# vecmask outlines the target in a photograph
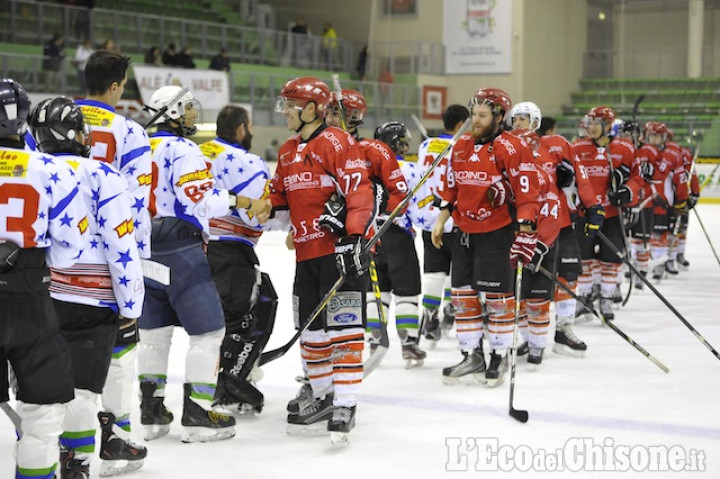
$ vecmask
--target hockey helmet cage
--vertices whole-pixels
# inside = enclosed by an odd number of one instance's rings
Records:
[[[0,137],[19,136],[23,136],[27,130],[28,118],[30,111],[30,101],[23,87],[17,82],[10,78],[0,79]]]
[[[389,121],[377,127],[374,133],[374,138],[383,142],[388,145],[393,152],[397,155],[402,155],[405,151],[405,147],[409,146],[409,142],[412,138],[410,133],[403,123],[395,121]]]
[[[474,106],[481,105],[488,105],[494,115],[499,115],[504,118],[512,107],[512,102],[506,92],[500,89],[492,88],[482,88],[477,90],[470,100],[468,107],[471,111]]]
[[[534,102],[526,101],[524,102],[520,102],[513,106],[508,117],[508,125],[512,127],[512,119],[518,115],[526,115],[529,119],[531,128],[534,132],[539,128],[542,120],[541,110]]]
[[[47,153],[70,153],[89,158],[91,147],[91,130],[85,123],[81,108],[72,100],[65,97],[58,97],[44,100],[33,110],[29,123],[40,151]],[[77,133],[82,133],[84,138],[82,142],[77,141]]]
[[[540,137],[535,131],[528,129],[520,128],[522,129],[515,129],[510,132],[513,135],[518,137],[522,139],[526,142],[533,152],[537,151],[540,146]]]
[[[201,118],[201,105],[189,91],[176,100],[175,99],[182,90],[181,86],[173,85],[167,85],[160,88],[153,93],[147,107],[153,114],[166,107],[164,113],[154,123],[163,123],[169,120],[173,120],[181,126],[183,136],[193,136],[197,131],[197,125],[185,125],[186,121],[186,117],[189,112],[194,110],[197,114],[196,118]]]

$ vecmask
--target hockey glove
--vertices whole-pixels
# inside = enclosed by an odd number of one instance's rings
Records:
[[[623,212],[623,216],[624,224],[626,229],[632,228],[638,222],[640,218],[640,213],[633,208],[626,208]]]
[[[674,213],[676,216],[680,216],[688,212],[688,202],[686,201],[682,201],[682,202],[674,204],[673,209],[674,209]]]
[[[611,185],[613,189],[618,190],[625,182],[629,178],[630,174],[630,169],[626,165],[622,165],[617,168],[612,170],[611,177]]]
[[[557,185],[559,188],[563,188],[571,186],[574,180],[575,176],[575,172],[572,164],[568,159],[563,159],[562,162],[557,165],[556,169],[557,181]]]
[[[669,205],[666,199],[660,195],[657,195],[653,200],[653,205],[661,208],[667,210]]]
[[[689,196],[687,201],[688,209],[693,209],[696,205],[698,201],[700,196],[699,194],[691,193]]]
[[[5,273],[11,270],[14,266],[19,256],[21,248],[13,242],[7,241],[0,241],[0,273]]]
[[[363,250],[366,243],[365,239],[357,235],[351,235],[340,238],[335,244],[335,255],[336,265],[341,274],[352,280],[357,280],[367,273],[369,266],[369,260],[368,256]]]
[[[540,267],[545,256],[549,250],[548,246],[541,241],[538,240],[536,246],[533,256],[531,260],[527,265],[529,270],[534,273],[538,271]]]
[[[325,228],[339,237],[346,236],[345,223],[347,212],[346,206],[344,198],[335,193],[326,201],[324,208],[324,212],[320,215],[318,223],[320,226]]]
[[[643,161],[640,165],[640,170],[641,174],[646,182],[650,183],[654,175],[654,166],[651,162],[647,161]]]
[[[526,264],[530,263],[533,259],[538,241],[536,232],[523,232],[521,231],[517,233],[514,241],[511,246],[510,251],[510,262],[513,268],[515,268],[519,260]]]
[[[586,210],[586,223],[584,229],[586,236],[590,237],[594,237],[598,231],[602,228],[605,216],[605,212],[602,205],[596,205],[591,207]]]
[[[609,191],[608,196],[610,203],[616,206],[621,207],[628,204],[632,201],[632,192],[628,186],[623,186],[616,191]]]
[[[507,180],[503,179],[492,184],[488,190],[488,199],[492,207],[497,207],[509,202],[514,201],[514,194],[510,185]]]
[[[372,182],[374,191],[378,214],[387,214],[387,207],[389,196],[387,189],[381,184],[377,182]]]

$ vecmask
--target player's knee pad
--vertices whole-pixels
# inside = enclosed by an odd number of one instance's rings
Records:
[[[430,309],[437,309],[440,307],[443,296],[445,279],[447,275],[443,272],[434,272],[432,273],[423,273],[422,279],[423,307]]]
[[[22,468],[33,469],[46,468],[58,462],[58,438],[62,432],[62,425],[64,413],[64,405],[58,404],[38,405],[17,401],[16,410],[21,419],[22,433],[17,445],[17,465]]]
[[[364,328],[364,313],[363,308],[362,293],[358,291],[338,291],[328,303],[326,313],[326,329],[331,330],[338,330],[356,327]]]
[[[451,300],[452,304],[455,309],[455,314],[456,320],[461,320],[467,318],[474,318],[482,316],[482,306],[481,306],[477,291],[468,287],[466,288],[452,288],[451,293]]]
[[[146,374],[163,376],[163,384],[167,371],[169,354],[174,326],[167,326],[165,327],[150,329],[141,329],[139,335],[139,340],[137,357],[138,363],[138,371],[141,376]]]
[[[79,433],[80,432],[94,431],[97,425],[97,421],[96,417],[97,411],[97,400],[99,395],[87,389],[80,389],[74,388],[75,398],[65,405],[65,416],[63,424],[63,428],[65,432]],[[68,448],[73,450],[73,447]]]
[[[191,335],[189,339],[189,345],[186,357],[186,380],[190,383],[216,383],[215,369],[219,358],[219,351],[225,335],[225,327],[217,330],[199,335]]]

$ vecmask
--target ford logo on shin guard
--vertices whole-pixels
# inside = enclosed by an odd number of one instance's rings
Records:
[[[351,323],[357,320],[357,315],[350,313],[342,313],[344,314],[339,314],[335,316],[333,318],[335,322],[342,324],[346,324]]]

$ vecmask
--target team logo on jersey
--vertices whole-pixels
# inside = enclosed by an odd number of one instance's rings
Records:
[[[115,115],[111,112],[105,109],[98,107],[85,105],[81,105],[81,110],[86,124],[93,126],[99,126],[106,127],[110,125]]]
[[[443,139],[433,139],[428,145],[427,149],[427,153],[436,155],[444,151],[450,141]]]
[[[142,174],[137,177],[140,186],[147,185],[151,185],[152,183],[152,175],[150,174]]]
[[[218,156],[226,150],[226,147],[223,145],[214,141],[210,141],[200,145],[200,149],[205,156],[212,160],[216,159]]]
[[[160,144],[163,140],[163,138],[150,138],[149,141],[151,149],[151,151],[154,155],[155,149],[159,143]]]
[[[14,151],[0,150],[0,177],[12,177],[14,178],[25,177],[27,173],[27,168],[29,160],[29,154],[24,152]]]
[[[131,219],[129,219],[124,221],[114,228],[119,238],[121,238],[127,234],[132,233],[134,229],[134,225]]]
[[[200,170],[189,173],[181,176],[175,186],[180,186],[191,181],[195,181],[204,180],[213,177],[208,169],[203,169],[205,170]]]
[[[82,234],[83,234],[87,231],[89,223],[88,220],[87,216],[86,216],[82,218],[78,224],[78,227],[81,233]]]

